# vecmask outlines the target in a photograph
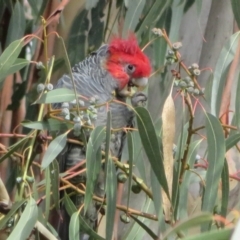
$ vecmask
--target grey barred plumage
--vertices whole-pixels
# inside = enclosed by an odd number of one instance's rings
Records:
[[[111,56],[109,50],[109,45],[104,45],[94,52],[81,62],[75,65],[72,69],[73,78],[76,88],[78,94],[84,96],[82,99],[85,103],[85,107],[91,105],[87,99],[97,96],[98,100],[98,104],[103,104],[96,111],[97,117],[91,122],[95,126],[106,126],[107,118],[107,111],[110,110],[112,118],[112,129],[119,129],[119,131],[113,133],[114,137],[111,138],[110,149],[112,156],[119,158],[121,157],[125,135],[125,133],[122,128],[132,126],[134,114],[124,103],[126,102],[126,96],[120,95],[119,93],[122,87],[122,82],[115,76],[119,76],[116,71],[120,71],[120,75],[126,77],[127,75],[127,82],[125,78],[124,80],[127,84],[132,81],[132,72],[127,71],[129,64],[133,67],[134,58],[133,54],[125,44],[130,44],[137,51],[133,52],[141,56],[141,62],[145,63],[145,69],[147,69],[147,76],[150,71],[150,66],[148,60],[145,55],[142,54],[136,43],[129,40],[118,40],[114,42],[111,54],[117,51],[117,53],[111,61],[111,65],[107,65]],[[83,146],[72,144],[68,144],[63,152],[58,157],[61,171],[66,171],[80,162],[86,159],[86,152]],[[84,218],[93,229],[96,230],[97,213],[97,207],[94,202],[90,206]],[[103,198],[105,193],[104,186],[104,172],[101,170],[95,187],[94,194]],[[72,81],[69,75],[63,75],[58,81],[55,88],[64,88],[73,89]],[[133,96],[132,104],[137,105],[138,101],[146,101],[146,96],[141,93],[138,93]],[[82,174],[71,179],[74,184],[85,183],[86,181],[86,174]],[[60,226],[59,233],[61,239],[68,239],[68,226]],[[83,195],[75,195],[75,205],[80,206],[83,202]],[[124,56],[127,56],[127,60],[119,58],[119,52],[123,43]],[[80,239],[88,239],[86,234],[81,234]],[[65,211],[64,214],[64,220],[69,219]],[[60,104],[54,104],[53,108],[59,108]],[[144,75],[139,75],[139,79],[147,77]],[[120,102],[109,101],[114,98]],[[120,44],[120,48],[116,48],[117,44]],[[105,103],[109,102],[108,107]],[[128,64],[128,60],[132,60]],[[137,68],[137,64],[133,69]]]

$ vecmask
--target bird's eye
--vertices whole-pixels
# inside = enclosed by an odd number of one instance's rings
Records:
[[[131,65],[130,63],[128,66],[127,64],[127,70],[129,73],[133,73],[135,70],[135,66]]]

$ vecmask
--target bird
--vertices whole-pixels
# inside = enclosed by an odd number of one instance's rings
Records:
[[[81,137],[79,129],[80,129],[83,121],[95,127],[100,126],[106,126],[107,120],[107,112],[111,111],[111,125],[112,129],[120,129],[114,133],[112,138],[111,136],[110,149],[111,155],[120,159],[126,134],[123,128],[133,125],[134,112],[126,106],[126,102],[130,94],[129,88],[133,86],[142,87],[146,87],[151,71],[151,66],[149,58],[144,54],[139,46],[135,36],[131,33],[126,39],[115,36],[111,39],[109,43],[103,45],[97,50],[93,52],[82,61],[74,65],[72,69],[72,73],[74,84],[73,84],[70,75],[65,74],[58,80],[55,89],[62,88],[73,90],[75,85],[77,94],[84,97],[79,102],[80,105],[92,109],[94,113],[92,119],[85,115],[74,117],[75,127],[72,136],[77,138]],[[61,172],[66,171],[82,161],[86,159],[86,148],[72,143],[68,143],[63,152],[58,156],[58,160]],[[97,218],[98,214],[96,205],[93,201],[84,215],[84,219],[92,229],[96,231],[97,227]],[[96,196],[104,197],[105,192],[104,185],[104,171],[102,170],[99,175],[94,192]],[[131,96],[131,102],[133,106],[137,106],[139,102],[144,102],[147,98],[145,94],[140,91]],[[62,239],[68,239],[68,226],[62,224],[59,230],[59,237]],[[86,184],[86,174],[81,174],[70,180],[76,185],[80,183]],[[65,108],[65,106],[71,109],[77,101],[68,103],[54,104],[53,108]],[[75,194],[74,203],[78,208],[83,202],[84,196]],[[90,238],[87,233],[81,232],[79,239],[83,240]],[[63,218],[66,224],[67,217],[69,225],[69,217],[65,210]],[[91,103],[96,102],[99,107],[95,108]]]

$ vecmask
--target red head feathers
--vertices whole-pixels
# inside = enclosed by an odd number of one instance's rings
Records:
[[[107,69],[113,76],[115,78],[119,81],[119,87],[122,88],[133,78],[135,79],[149,77],[151,70],[150,62],[146,55],[143,53],[139,47],[135,36],[131,35],[128,39],[113,38],[108,47],[109,55],[106,64]]]

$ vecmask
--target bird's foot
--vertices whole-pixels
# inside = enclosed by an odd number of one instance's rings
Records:
[[[145,106],[146,105],[147,97],[143,92],[137,92],[132,96],[131,101],[133,107],[141,106]]]

